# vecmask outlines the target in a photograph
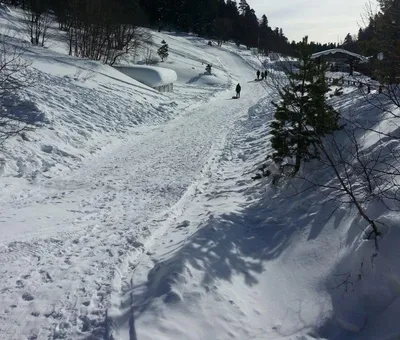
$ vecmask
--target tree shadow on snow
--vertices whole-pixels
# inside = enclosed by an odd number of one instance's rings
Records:
[[[3,93],[0,102],[4,110],[4,112],[0,114],[0,120],[10,119],[24,124],[31,125],[35,125],[39,123],[45,123],[45,117],[44,113],[39,110],[35,103],[29,100],[21,99],[16,93],[7,92]]]
[[[124,299],[120,308],[126,312],[115,322],[119,324],[129,324],[132,334],[136,334],[134,320],[146,311],[157,310],[153,302],[162,300],[166,304],[178,303],[187,296],[173,290],[175,285],[184,285],[192,275],[191,270],[203,274],[198,283],[203,292],[210,291],[215,282],[222,281],[232,282],[233,278],[242,277],[245,284],[250,287],[258,283],[257,276],[266,269],[268,262],[278,258],[289,248],[295,235],[303,238],[304,242],[312,242],[319,237],[329,223],[331,228],[337,229],[344,224],[348,224],[347,238],[336,242],[344,241],[347,247],[353,246],[355,240],[360,237],[359,222],[346,206],[340,210],[336,204],[320,204],[328,198],[324,192],[311,193],[307,190],[297,195],[291,195],[290,190],[285,190],[285,196],[278,193],[264,182],[253,187],[265,187],[270,192],[263,191],[263,198],[244,204],[238,211],[221,214],[208,213],[208,218],[198,225],[194,233],[188,233],[187,238],[177,243],[172,242],[161,260],[157,261],[149,272],[146,283],[138,285],[133,282],[123,288]],[[333,325],[329,319],[317,332],[330,339],[344,339],[342,332],[337,333],[337,325]],[[335,313],[342,308],[343,302],[339,298],[338,290],[332,291],[333,309]],[[351,270],[353,267],[346,258],[349,265],[340,265],[337,269]],[[187,225],[175,225],[177,232],[185,228],[193,228]],[[259,141],[251,139],[248,143],[253,146]],[[212,195],[216,199],[223,190]],[[226,192],[219,200],[230,194]],[[298,308],[301,312],[301,299]],[[166,245],[171,240],[165,239]],[[354,305],[358,306],[357,298]],[[203,210],[208,210],[206,204]],[[296,307],[292,313],[297,312]],[[210,201],[210,206],[214,206]]]
[[[199,75],[192,78],[185,83],[188,84],[192,84],[198,81],[204,76],[209,75],[208,73],[199,73]]]
[[[219,281],[232,282],[233,278],[242,277],[245,284],[250,287],[258,283],[258,275],[265,271],[268,262],[278,258],[290,246],[293,235],[298,231],[300,226],[319,222],[317,217],[311,215],[301,207],[297,207],[293,201],[293,209],[299,210],[299,215],[292,214],[296,217],[287,217],[279,214],[279,204],[271,204],[270,200],[262,199],[252,205],[246,205],[240,212],[227,213],[216,216],[210,214],[207,220],[198,225],[196,232],[181,242],[170,246],[164,260],[158,261],[148,274],[147,282],[142,285],[137,285],[133,282],[123,289],[123,294],[126,298],[120,309],[128,311],[117,323],[127,323],[133,316],[137,317],[147,310],[151,310],[153,301],[160,298],[167,304],[179,302],[182,298],[173,291],[174,284],[185,284],[188,277],[192,275],[190,268],[203,273],[199,286],[206,292],[212,289],[213,285]],[[186,228],[178,225],[177,229]]]

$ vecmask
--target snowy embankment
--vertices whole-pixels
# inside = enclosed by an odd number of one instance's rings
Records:
[[[172,99],[163,97],[157,92],[107,66],[88,61],[84,61],[40,51],[41,55],[37,57],[37,51],[32,48],[32,54],[24,55],[32,64],[31,75],[35,80],[33,85],[23,90],[19,95],[25,109],[31,110],[44,117],[39,127],[33,132],[27,132],[24,139],[18,138],[7,143],[6,150],[13,150],[11,154],[5,153],[1,171],[4,176],[16,175],[33,179],[40,173],[51,176],[61,170],[76,166],[80,161],[108,146],[120,143],[129,136],[129,132],[139,125],[165,122],[175,115],[174,108],[178,104]]]
[[[48,49],[34,47],[27,44],[28,37],[22,12],[12,7],[3,6],[0,10],[0,30],[9,36],[6,43],[10,46],[20,45],[23,50],[23,59],[30,65],[28,69],[32,83],[21,91],[11,104],[16,112],[20,110],[29,111],[32,117],[36,117],[39,128],[32,132],[27,132],[21,137],[9,141],[6,150],[14,150],[0,154],[0,176],[15,176],[34,179],[39,175],[50,177],[64,170],[76,168],[82,160],[125,143],[140,126],[157,125],[177,116],[187,107],[201,104],[222,90],[229,89],[231,83],[224,69],[216,69],[213,76],[214,86],[207,83],[201,86],[190,87],[190,83],[195,83],[200,79],[198,70],[204,70],[200,56],[207,56],[192,44],[190,39],[170,37],[176,41],[172,46],[168,63],[178,68],[178,83],[173,94],[164,95],[110,67],[100,63],[68,56],[64,35],[54,27],[49,30]],[[208,62],[214,63],[216,59],[209,55]],[[190,81],[184,80],[188,73],[192,74]],[[139,52],[137,58],[142,59],[144,51]],[[169,34],[164,34],[161,38],[169,40]],[[204,40],[199,39],[198,44],[207,44]],[[176,74],[171,72],[174,79]],[[185,69],[184,65],[191,66]]]

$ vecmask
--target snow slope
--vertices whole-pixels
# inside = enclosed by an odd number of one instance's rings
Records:
[[[28,134],[28,140],[12,140],[8,145],[10,152],[4,156],[0,203],[0,340],[83,339],[131,340],[214,339],[398,339],[400,332],[396,319],[399,312],[400,270],[398,263],[398,216],[375,204],[368,207],[373,214],[387,225],[378,257],[373,243],[365,241],[359,228],[363,223],[354,211],[330,205],[325,192],[317,191],[294,195],[292,186],[276,187],[269,180],[254,182],[251,178],[269,151],[269,124],[273,114],[272,100],[276,95],[268,84],[254,81],[255,70],[261,67],[256,58],[230,44],[222,48],[209,47],[204,40],[192,36],[154,32],[156,43],[164,39],[170,46],[170,59],[166,64],[178,73],[178,82],[175,93],[162,95],[106,66],[65,56],[60,46],[46,50],[29,48],[27,55],[40,81],[21,95],[46,118],[36,131]],[[342,97],[332,99],[333,104],[344,112],[354,111],[365,119],[382,120],[353,88],[347,88]],[[213,63],[213,78],[208,80],[201,75],[206,63]],[[242,99],[231,100],[236,82],[242,84]],[[371,134],[367,146],[379,150],[379,142]],[[313,169],[316,177],[329,178],[329,174]]]

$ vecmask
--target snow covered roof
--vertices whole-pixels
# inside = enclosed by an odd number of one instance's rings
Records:
[[[166,85],[173,83],[177,80],[177,73],[173,70],[165,68],[159,67],[139,65],[134,65],[130,66],[124,65],[116,65],[115,68],[126,75],[142,83],[151,87],[156,87]]]
[[[346,54],[353,57],[358,59],[363,62],[365,62],[369,59],[368,58],[356,53],[351,52],[344,49],[337,48],[335,49],[331,49],[316,53],[312,55],[312,59],[319,58],[317,57],[328,55],[341,53],[342,54]]]

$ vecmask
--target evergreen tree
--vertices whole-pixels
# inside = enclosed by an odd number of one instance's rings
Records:
[[[353,43],[353,39],[350,33],[348,33],[345,38],[343,44],[343,46],[350,45],[354,44]]]
[[[302,163],[318,157],[318,146],[322,137],[332,133],[340,128],[338,124],[339,114],[330,106],[326,102],[326,94],[329,90],[325,78],[325,73],[326,69],[324,65],[317,65],[311,58],[311,49],[306,36],[301,44],[299,53],[300,57],[301,65],[298,72],[289,71],[289,82],[288,86],[280,89],[281,100],[278,104],[274,104],[276,111],[274,116],[275,120],[271,123],[272,133],[271,143],[274,150],[272,157],[274,161],[282,166],[284,162],[293,167],[293,174],[298,172]]]
[[[115,36],[121,35],[127,24],[134,28],[141,26],[146,26],[158,29],[176,30],[184,32],[191,32],[207,38],[217,38],[220,42],[230,40],[250,47],[258,47],[267,51],[273,51],[284,54],[291,54],[292,49],[281,29],[274,31],[269,27],[268,20],[264,14],[260,22],[255,12],[249,5],[248,0],[110,0],[23,0],[27,5],[31,2],[35,4],[45,2],[49,4],[49,10],[55,14],[58,20],[60,29],[65,31],[69,40],[70,54],[82,54],[82,56],[88,57],[86,52],[74,53],[79,47],[75,46],[74,39],[80,44],[76,36],[83,39],[97,33],[104,28],[104,41],[99,41],[99,46],[109,45],[116,51],[121,49],[113,48],[113,43],[109,43],[109,38],[116,41],[118,46],[120,38]],[[86,49],[93,39],[89,38],[80,45]],[[116,33],[106,31],[113,30],[116,25],[121,26],[116,29]],[[93,55],[99,54],[94,51]]]
[[[262,17],[260,25],[261,28],[267,28],[268,26],[268,19],[266,15],[264,14]]]
[[[164,60],[168,58],[169,54],[168,52],[169,48],[168,44],[164,43],[158,50],[157,53],[161,59],[162,62],[164,62]]]
[[[240,0],[238,7],[240,12],[240,14],[244,16],[249,9],[250,8],[246,0]]]
[[[381,11],[374,17],[373,24],[373,36],[370,45],[375,51],[375,53],[382,53],[385,58],[377,63],[377,76],[382,83],[389,84],[397,84],[400,74],[400,0],[379,0]]]

